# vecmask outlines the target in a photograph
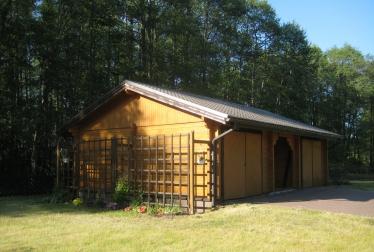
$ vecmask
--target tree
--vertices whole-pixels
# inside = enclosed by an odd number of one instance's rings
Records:
[[[328,70],[329,78],[326,84],[326,94],[324,108],[324,114],[326,125],[329,129],[336,132],[344,137],[342,146],[340,150],[341,154],[335,153],[336,156],[350,163],[362,163],[360,146],[362,129],[361,121],[366,109],[367,93],[368,84],[364,77],[364,71],[366,67],[366,63],[361,53],[349,45],[346,44],[342,49],[335,47],[325,53],[328,61]]]

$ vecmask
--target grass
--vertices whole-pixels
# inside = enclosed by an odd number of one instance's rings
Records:
[[[81,205],[42,203],[42,196],[0,198],[0,251],[238,251],[242,250],[247,251],[371,251],[374,246],[374,219],[348,215],[261,205],[241,204],[220,207],[202,215],[156,216],[132,212],[116,211],[109,211],[96,208],[87,208]]]
[[[362,190],[373,191],[374,191],[374,181],[333,181],[331,185],[335,187],[345,188]]]

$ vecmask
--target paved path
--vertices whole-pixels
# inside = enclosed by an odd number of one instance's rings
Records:
[[[268,195],[228,201],[225,203],[243,203],[266,204],[303,209],[307,209],[340,213],[349,214],[374,218],[374,191],[368,191],[349,189],[329,187],[316,187],[312,188],[309,188],[297,190],[293,190],[279,193],[275,193]]]

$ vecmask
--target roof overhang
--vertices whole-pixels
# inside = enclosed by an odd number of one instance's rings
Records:
[[[228,114],[217,111],[197,104],[178,98],[156,90],[145,87],[139,87],[139,84],[126,80],[124,83],[126,88],[132,91],[144,96],[155,100],[162,103],[181,109],[181,110],[205,117],[223,124],[225,124],[228,117]]]
[[[342,136],[328,131],[322,132],[309,131],[300,129],[283,126],[279,125],[260,122],[233,118],[228,118],[226,123],[234,125],[236,123],[237,127],[242,128],[246,128],[258,130],[264,130],[273,131],[281,133],[297,135],[308,137],[328,139],[343,139],[343,137]]]

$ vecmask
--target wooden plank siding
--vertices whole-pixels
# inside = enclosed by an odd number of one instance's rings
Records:
[[[211,198],[210,171],[210,144],[213,138],[218,135],[219,124],[198,116],[193,115],[172,107],[138,95],[130,96],[122,93],[100,109],[93,115],[86,118],[81,123],[70,130],[74,137],[82,143],[75,148],[81,151],[81,155],[76,156],[76,160],[81,160],[78,164],[79,170],[79,182],[75,185],[88,191],[88,188],[102,188],[107,192],[114,191],[113,184],[111,180],[110,157],[110,139],[114,137],[130,142],[124,145],[131,145],[132,151],[124,153],[123,147],[117,151],[132,158],[131,164],[122,158],[116,163],[116,179],[126,167],[131,167],[130,172],[134,178],[145,192],[157,193],[176,194],[188,195],[190,192],[187,185],[189,184],[187,170],[191,172],[193,186],[191,190],[192,194],[190,201],[194,198]],[[179,134],[189,134],[193,131],[194,137],[190,143],[176,143]],[[187,150],[175,150],[171,146],[189,146],[194,145],[189,151],[194,150],[191,154],[191,160],[187,160]],[[158,164],[150,163],[149,156],[158,156]],[[158,154],[155,146],[162,146],[166,149]],[[199,164],[198,160],[201,155],[206,160],[203,164]],[[94,165],[82,160],[94,160],[99,159]],[[182,167],[183,173],[171,167]],[[186,153],[179,157],[178,151]],[[179,158],[184,162],[178,163]],[[148,146],[153,146],[149,151]]]
[[[186,123],[196,123],[203,122],[201,117],[180,110],[139,95],[129,96],[124,93],[117,96],[110,101],[109,101],[107,105],[102,107],[98,111],[82,121],[80,125],[80,132],[85,132],[84,135],[88,138],[104,138],[108,137],[108,134],[120,134],[124,130],[125,130],[124,134],[128,135],[132,123],[135,123],[138,129],[152,129],[152,133],[148,131],[146,135],[158,135],[165,133],[164,127],[168,125],[178,131],[179,127]],[[152,126],[162,126],[158,128],[149,127]],[[190,132],[192,128],[191,127],[187,130]],[[170,133],[177,133],[168,131]]]

